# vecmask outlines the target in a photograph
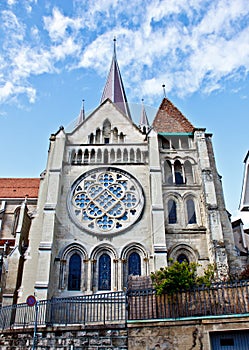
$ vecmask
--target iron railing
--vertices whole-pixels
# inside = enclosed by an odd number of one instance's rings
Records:
[[[90,295],[67,298],[53,298],[49,300],[42,300],[38,302],[38,305],[30,307],[26,303],[3,307],[0,310],[0,329],[19,328],[34,327],[35,322],[37,326],[51,326],[60,325],[81,324],[85,325],[96,324],[110,324],[125,322],[126,318],[126,298],[124,292],[114,292],[108,293]]]
[[[226,283],[217,283],[213,284],[209,287],[203,286],[196,287],[192,290],[182,291],[172,294],[156,295],[155,289],[131,290],[127,293],[128,307],[128,320],[163,319],[189,317],[239,314],[249,314],[249,281],[236,281],[238,282]]]
[[[84,325],[93,325],[118,324],[125,323],[127,320],[174,319],[186,317],[200,317],[221,315],[242,314],[249,314],[249,281],[240,281],[231,283],[219,283],[213,284],[209,287],[203,286],[197,287],[191,290],[170,294],[156,295],[156,291],[152,289],[128,290],[126,294],[122,292],[115,292],[99,294],[80,296],[69,298],[54,298],[40,301],[35,306],[31,307],[26,304],[19,304],[0,308],[0,329],[21,328],[40,326],[49,326],[79,324]]]

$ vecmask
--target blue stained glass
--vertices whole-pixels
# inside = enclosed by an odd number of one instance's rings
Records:
[[[128,259],[128,275],[141,275],[141,260],[139,254],[135,252],[131,253]]]
[[[109,255],[107,254],[102,254],[99,259],[99,269],[98,288],[100,290],[110,290],[111,288],[111,259]]]
[[[80,256],[76,253],[72,255],[69,261],[69,266],[68,285],[68,290],[80,290],[81,278],[81,260]]]

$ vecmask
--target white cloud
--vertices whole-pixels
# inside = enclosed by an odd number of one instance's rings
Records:
[[[66,30],[69,28],[78,30],[81,26],[81,19],[79,18],[73,19],[69,17],[63,15],[58,8],[54,8],[53,11],[52,16],[50,16],[44,17],[44,21],[45,29],[47,30],[52,41],[56,41],[64,39],[66,35]]]
[[[26,93],[29,99],[35,98],[27,88],[31,76],[47,73],[57,73],[64,69],[92,68],[102,75],[106,75],[109,67],[112,53],[112,38],[117,35],[117,54],[125,84],[129,88],[141,90],[148,96],[162,95],[162,84],[166,83],[166,89],[181,96],[193,93],[199,90],[208,93],[223,88],[227,79],[239,79],[249,72],[249,0],[239,0],[235,2],[228,0],[153,0],[149,1],[135,0],[131,2],[120,0],[94,1],[74,0],[73,12],[69,15],[63,7],[53,7],[49,15],[49,8],[45,8],[41,21],[28,26],[24,18],[20,19],[14,11],[6,10],[2,11],[2,29],[4,37],[0,58],[0,86],[6,86],[4,98],[15,93]],[[35,12],[37,0],[25,0],[26,10]],[[10,82],[25,89],[15,91],[7,84]],[[8,0],[14,10],[15,0]]]

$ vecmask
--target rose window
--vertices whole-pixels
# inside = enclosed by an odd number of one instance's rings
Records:
[[[144,198],[140,184],[129,174],[120,170],[112,168],[100,169],[89,171],[79,178],[73,186],[70,194],[69,203],[69,210],[72,217],[80,227],[88,231],[98,233],[111,233],[120,232],[136,222],[140,218],[144,204]]]

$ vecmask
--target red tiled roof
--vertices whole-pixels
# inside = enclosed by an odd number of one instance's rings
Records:
[[[193,132],[194,128],[194,127],[182,113],[175,107],[171,101],[166,98],[164,98],[159,108],[153,123],[154,130],[159,133],[159,132],[172,133],[176,133],[183,132],[187,133],[189,132]]]
[[[39,178],[0,178],[0,198],[25,198],[26,196],[29,198],[37,198],[38,196],[38,192],[39,188],[40,180]]]

